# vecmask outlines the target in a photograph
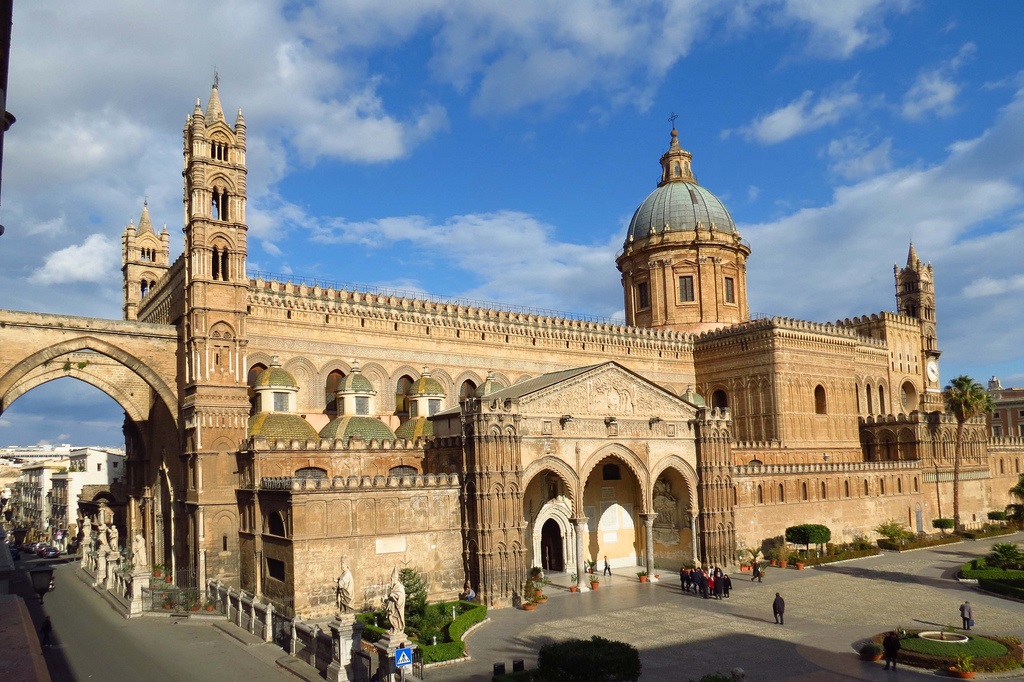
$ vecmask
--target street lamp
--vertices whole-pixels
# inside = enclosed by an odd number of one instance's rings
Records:
[[[45,594],[49,591],[53,575],[53,568],[49,566],[40,566],[29,571],[33,588],[39,595],[40,603],[43,603]]]

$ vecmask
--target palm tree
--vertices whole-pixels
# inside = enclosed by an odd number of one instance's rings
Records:
[[[1008,505],[1007,509],[1011,518],[1019,524],[1024,524],[1024,474],[1021,474],[1017,483],[1008,490],[1012,497],[1018,499],[1019,503]]]
[[[982,386],[967,375],[961,375],[951,380],[942,393],[946,409],[952,413],[957,422],[953,470],[953,516],[955,528],[961,530],[959,495],[959,483],[963,444],[964,425],[968,421],[980,415],[993,411],[993,401],[991,396]]]

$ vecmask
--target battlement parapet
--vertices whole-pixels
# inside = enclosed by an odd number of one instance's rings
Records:
[[[314,478],[286,476],[282,477],[264,477],[260,479],[259,488],[263,490],[285,490],[295,492],[335,491],[342,490],[357,491],[395,489],[405,489],[448,488],[460,486],[459,474],[451,474],[434,474],[399,476],[356,476],[325,478]]]
[[[920,460],[900,460],[898,461],[868,462],[825,462],[801,464],[777,464],[769,465],[757,464],[733,466],[734,476],[748,476],[753,477],[778,475],[815,474],[819,475],[828,474],[848,474],[890,472],[901,470],[918,472],[921,468]]]

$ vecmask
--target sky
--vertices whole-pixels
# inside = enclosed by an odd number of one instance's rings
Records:
[[[154,225],[169,227],[173,260],[182,251],[182,129],[198,98],[206,106],[215,72],[228,121],[242,108],[247,126],[249,272],[358,284],[622,319],[622,292],[614,261],[634,210],[656,186],[674,115],[682,146],[691,152],[697,180],[724,201],[752,250],[747,273],[751,312],[824,322],[896,308],[893,264],[905,264],[909,241],[935,269],[942,382],[960,374],[1024,386],[1024,46],[1024,3],[886,0],[701,0],[481,2],[477,0],[302,1],[180,0],[176,2],[16,2],[7,107],[18,119],[5,138],[0,236],[0,308],[116,318],[121,316],[120,236],[147,200]],[[0,445],[72,442],[78,445],[121,445],[122,411],[108,396],[73,379],[60,379],[23,395],[0,418]]]

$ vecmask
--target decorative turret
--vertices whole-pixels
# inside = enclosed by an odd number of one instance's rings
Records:
[[[672,128],[669,148],[660,159],[662,171],[658,187],[642,203],[632,217],[622,251],[615,262],[622,275],[626,322],[635,326],[697,333],[749,320],[745,274],[750,248],[741,238],[727,209],[716,196],[698,184],[692,171],[692,155],[679,145],[678,131]]]
[[[140,307],[169,269],[169,236],[165,229],[158,237],[154,232],[146,200],[143,206],[138,228],[131,221],[124,229],[122,237],[123,315],[126,320],[139,320]]]
[[[918,257],[912,241],[909,246],[906,266],[902,269],[894,264],[897,310],[900,314],[917,319],[920,323],[925,393],[922,403],[922,411],[941,411],[943,407],[940,391],[941,387],[938,364],[938,359],[941,353],[937,344],[936,319],[936,302],[934,286],[934,272],[931,264],[924,264]]]
[[[264,437],[270,439],[293,439],[304,440],[317,437],[316,432],[311,425],[295,412],[299,387],[292,374],[282,368],[277,355],[271,359],[270,367],[262,372],[257,378],[253,387],[256,394],[256,414],[249,418],[248,437]]]
[[[410,419],[399,426],[395,432],[398,437],[410,440],[420,437],[433,435],[433,424],[428,417],[444,409],[444,399],[446,395],[444,389],[439,382],[431,377],[429,368],[424,367],[420,378],[413,383],[408,392]]]

